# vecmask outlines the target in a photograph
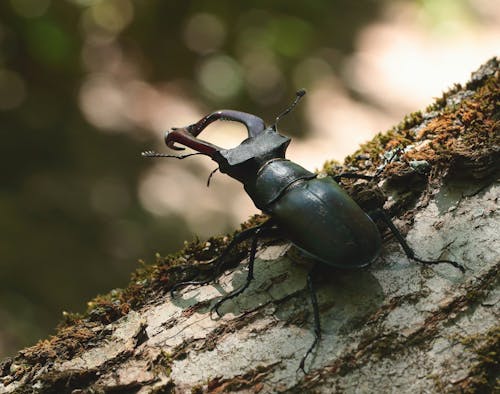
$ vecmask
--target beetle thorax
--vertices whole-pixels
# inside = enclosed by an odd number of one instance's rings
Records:
[[[286,150],[291,140],[290,138],[281,135],[271,129],[267,129],[257,136],[245,139],[241,144],[234,148],[230,149],[220,149],[213,158],[219,165],[220,171],[238,180],[244,184],[251,183],[255,181],[258,172],[264,164],[270,160],[278,158],[284,158]]]

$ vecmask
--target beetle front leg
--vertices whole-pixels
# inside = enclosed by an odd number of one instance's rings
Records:
[[[465,272],[465,268],[458,263],[450,260],[424,260],[417,257],[414,251],[408,244],[400,232],[396,227],[386,212],[381,209],[378,209],[371,213],[370,212],[370,217],[375,220],[380,219],[387,225],[402,247],[407,257],[423,264],[432,265],[446,263],[451,265],[458,269],[463,273]]]
[[[248,287],[250,283],[254,278],[253,274],[254,268],[254,264],[257,246],[258,236],[258,229],[254,235],[251,246],[249,259],[248,270],[246,281],[244,285],[238,289],[230,293],[218,300],[215,304],[211,309],[211,313],[215,311],[218,316],[221,316],[218,310],[221,305],[226,301],[230,299],[235,297],[240,294]]]
[[[200,286],[208,284],[214,281],[220,273],[225,259],[231,250],[239,244],[254,236],[257,231],[264,226],[269,226],[268,221],[258,226],[247,229],[235,235],[229,244],[220,255],[217,259],[213,273],[208,279],[200,281],[190,281],[182,282],[178,283],[171,288],[170,293],[172,297],[175,297],[175,293],[179,288],[188,286],[189,285],[195,285]]]
[[[336,175],[332,175],[331,177],[338,183],[342,178],[349,179],[355,179],[372,180],[376,177],[374,176],[360,174],[352,172],[347,172]]]

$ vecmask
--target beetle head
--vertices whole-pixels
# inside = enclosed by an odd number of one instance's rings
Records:
[[[263,120],[257,116],[243,112],[230,110],[220,110],[206,116],[196,123],[182,128],[173,128],[165,134],[166,145],[173,150],[183,150],[184,146],[195,150],[198,154],[207,155],[219,164],[219,170],[245,183],[250,178],[255,175],[259,169],[265,162],[275,158],[284,158],[286,150],[290,142],[290,138],[280,135],[277,131],[277,125],[280,119],[291,111],[305,94],[305,90],[299,90],[293,103],[277,116],[274,124],[266,128]],[[208,125],[217,120],[230,120],[242,123],[247,127],[248,137],[239,145],[231,149],[224,149],[197,137]],[[153,152],[146,152],[142,155],[152,157],[156,156],[171,157],[171,155],[157,154]],[[191,155],[173,156],[174,157],[183,158]]]

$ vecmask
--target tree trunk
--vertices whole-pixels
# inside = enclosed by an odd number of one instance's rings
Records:
[[[464,87],[457,85],[423,113],[414,113],[393,129],[377,137],[347,159],[344,168],[371,175],[387,159],[376,189],[367,181],[350,181],[346,186],[360,205],[369,208],[376,190],[384,190],[385,206],[417,255],[424,259],[449,259],[465,265],[465,274],[449,264],[425,265],[409,260],[393,237],[385,240],[382,255],[368,268],[349,271],[325,269],[316,278],[322,333],[321,341],[305,362],[307,374],[297,370],[302,357],[314,339],[313,315],[306,283],[308,268],[286,243],[269,242],[259,250],[255,266],[255,279],[244,293],[221,306],[222,318],[210,317],[210,306],[222,295],[244,283],[246,272],[245,243],[228,260],[228,269],[212,284],[203,287],[189,286],[172,299],[168,291],[175,283],[209,275],[214,269],[210,261],[220,253],[230,237],[215,237],[206,242],[189,244],[178,254],[162,258],[134,274],[129,287],[92,300],[85,316],[68,315],[54,336],[20,352],[16,357],[0,363],[0,393],[67,393],[134,392],[144,393],[261,392],[492,392],[500,389],[498,362],[500,329],[499,320],[499,298],[500,226],[497,209],[500,190],[498,183],[500,100],[498,59],[494,58],[481,67]],[[325,165],[326,174],[342,170],[334,165]],[[243,226],[259,223],[258,216]]]

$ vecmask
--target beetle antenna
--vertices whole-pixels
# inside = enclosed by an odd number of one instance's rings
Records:
[[[276,131],[277,129],[277,125],[280,119],[292,111],[294,108],[299,102],[302,97],[306,94],[306,90],[305,89],[301,89],[296,92],[296,96],[295,99],[289,107],[288,107],[276,117],[275,122],[272,127],[272,129]]]
[[[216,168],[210,173],[206,184],[208,188],[210,186],[210,182],[212,178],[212,177],[219,169],[218,167]]]
[[[163,153],[159,153],[154,151],[145,151],[141,153],[142,158],[143,157],[151,158],[156,157],[163,157],[180,159],[180,160],[188,157],[197,155],[201,155],[203,153],[197,152],[184,155],[176,156],[178,155],[171,155]]]
[[[391,154],[391,156],[387,158],[385,158],[384,163],[379,166],[378,167],[376,172],[374,176],[373,175],[374,178],[379,176],[383,171],[387,165],[391,163],[398,158],[398,155],[404,150],[399,146],[395,148]]]

